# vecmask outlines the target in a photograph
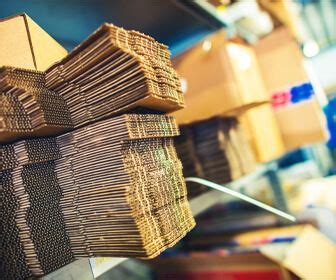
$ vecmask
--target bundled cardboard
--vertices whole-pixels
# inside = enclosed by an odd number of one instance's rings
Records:
[[[160,44],[150,37],[135,31],[128,31],[110,24],[104,24],[87,39],[72,51],[66,58],[49,68],[46,72],[46,84],[49,89],[57,91],[64,99],[69,108],[74,125],[76,127],[122,112],[139,107],[144,107],[164,112],[168,112],[183,108],[184,103],[179,80],[171,64],[169,51],[165,45]]]
[[[290,31],[285,28],[279,28],[264,38],[258,41],[254,48],[260,69],[268,94],[270,94],[287,89],[293,85],[299,84],[308,80],[308,76],[305,70],[303,62],[304,58],[301,50],[295,39],[291,34]]]
[[[32,70],[28,70],[10,67],[0,67],[0,97],[1,101],[0,116],[0,143],[9,142],[19,138],[37,136],[45,136],[58,134],[66,131],[72,128],[72,121],[66,104],[63,99],[56,93],[46,89],[44,82],[44,76],[42,72]]]
[[[326,119],[321,108],[315,99],[304,101],[281,108],[275,111],[275,115],[284,141],[285,147],[288,151],[309,144],[328,141],[329,136]]]
[[[168,48],[150,37],[135,31],[128,31],[106,23],[66,57],[43,72],[5,66],[0,69],[0,142],[7,142],[0,146],[0,169],[2,181],[0,192],[1,228],[7,229],[1,232],[3,245],[0,273],[5,279],[23,279],[44,275],[81,257],[108,256],[152,258],[180,240],[195,224],[189,208],[181,164],[174,149],[173,139],[179,132],[175,119],[158,113],[169,112],[185,107],[178,77],[171,65]],[[30,45],[23,51],[13,52],[13,65],[29,68],[44,67],[36,56],[49,66],[48,57],[44,57],[43,49],[53,54],[44,44],[46,37],[30,33],[15,27],[14,31],[29,37]],[[2,24],[22,25],[31,30],[36,28],[26,16],[0,23],[0,34]],[[159,115],[120,114],[130,110],[138,112],[155,112]],[[51,135],[57,135],[67,130],[75,130],[56,137],[45,138]],[[38,136],[44,137],[13,142],[19,138],[29,138]],[[35,45],[37,39],[41,40],[41,44]],[[0,45],[7,49],[10,45]]]
[[[2,151],[3,158],[2,167],[3,184],[1,205],[4,215],[3,225],[10,230],[3,233],[4,244],[13,246],[13,249],[4,251],[2,274],[8,277],[24,278],[44,275],[80,257],[111,256],[153,258],[165,249],[172,246],[186,234],[195,224],[189,208],[181,164],[174,149],[172,137],[178,135],[178,127],[173,118],[156,115],[123,115],[118,117],[94,124],[54,138],[44,138],[24,141],[3,146]]]
[[[174,58],[175,61],[174,66],[180,77],[184,82],[186,86],[185,96],[187,108],[174,114],[180,124],[185,124],[224,114],[234,115],[248,108],[252,107],[265,103],[268,99],[259,70],[254,52],[250,47],[240,44],[226,42],[224,31],[220,31],[207,38],[201,43],[189,50],[180,57]]]
[[[204,178],[220,184],[224,184],[236,179],[248,173],[252,172],[255,167],[255,160],[251,149],[249,145],[246,141],[236,118],[228,118],[218,117],[215,118],[181,127],[181,135],[175,139],[175,143],[178,154],[183,164],[184,177],[192,177],[194,176]],[[189,195],[194,196],[204,189],[203,187],[195,184],[188,184],[189,188]]]
[[[121,28],[108,24],[104,24],[86,40],[61,61],[46,70],[46,76],[43,72],[5,67],[1,69],[2,80],[0,86],[1,100],[4,105],[0,114],[0,142],[10,142],[24,137],[56,135],[72,128],[76,128],[130,110],[135,110],[140,107],[160,112],[168,112],[184,108],[184,102],[178,77],[171,64],[169,51],[165,45],[160,44],[150,37],[135,31],[127,31]]]
[[[25,14],[21,14],[6,18],[0,20],[0,35],[1,39],[0,46],[0,66],[9,66],[34,70],[44,71],[51,65],[67,55],[67,51],[33,21],[30,17]]]
[[[246,138],[249,142],[254,152],[257,161],[262,163],[273,160],[281,156],[285,152],[285,148],[279,126],[275,117],[275,114],[270,104],[266,104],[252,109],[248,110],[239,116],[240,121]]]

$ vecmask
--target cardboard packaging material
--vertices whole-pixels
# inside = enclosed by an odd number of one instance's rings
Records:
[[[336,245],[311,225],[306,225],[298,234],[295,241],[291,243],[280,244],[272,244],[264,246],[260,249],[261,254],[295,274],[301,279],[313,280],[316,279],[336,279],[336,268],[334,264],[336,263]]]
[[[197,45],[185,53],[173,60],[174,66],[185,86],[185,97],[187,108],[173,114],[180,124],[185,124],[206,119],[218,115],[235,115],[245,109],[265,103],[268,97],[259,70],[254,52],[250,47],[240,44],[226,42],[224,31],[220,31],[207,38],[201,43]]]
[[[48,90],[44,84],[44,76],[43,72],[23,69],[6,66],[0,67],[0,98],[1,102],[0,117],[0,143],[12,142],[12,141],[23,138],[47,136],[58,134],[70,130],[73,126],[67,105],[63,99],[58,93]]]
[[[226,255],[224,254],[220,255],[196,253],[189,256],[164,258],[159,258],[153,261],[154,266],[160,279],[200,279],[206,277],[213,279],[277,279],[281,280],[294,279],[336,279],[336,249],[336,245],[311,225],[304,225],[302,226],[294,226],[292,230],[290,228],[290,236],[295,236],[295,240],[291,242],[277,242],[259,246],[254,252],[243,252]],[[274,237],[281,232],[280,236],[287,236],[288,228],[284,228],[285,232],[280,229],[262,230],[252,234],[262,239],[268,236],[272,231]],[[251,232],[248,232],[239,238],[240,240],[251,239]]]
[[[285,28],[279,28],[258,42],[254,47],[258,62],[265,85],[269,94],[286,89],[293,85],[299,84],[308,80],[308,76],[305,70],[303,63],[304,57],[298,44],[290,32],[290,31]]]
[[[4,247],[1,270],[1,275],[6,279],[23,279],[44,275],[81,257],[129,257],[152,258],[158,255],[165,249],[174,245],[194,227],[195,223],[188,204],[186,187],[182,172],[182,166],[175,152],[173,138],[179,134],[178,126],[173,117],[157,115],[128,114],[98,122],[54,138],[36,138],[2,146],[0,150],[3,157],[1,168],[3,178],[1,192],[3,198],[1,208],[5,219],[2,225],[7,229],[2,235]]]
[[[275,115],[274,111],[269,103],[255,108],[251,109],[247,111],[240,115],[239,119],[246,137],[248,140],[254,152],[257,161],[261,163],[273,160],[278,157],[279,157],[285,152],[285,148],[281,133]]]
[[[217,117],[205,121],[194,123],[190,125],[181,126],[181,135],[175,139],[175,144],[178,155],[182,162],[184,175],[186,177],[201,177],[220,184],[224,184],[239,178],[253,171],[256,167],[254,155],[242,132],[239,122],[236,118],[221,117]],[[190,197],[194,196],[207,189],[199,184],[192,184],[188,182],[188,193]]]
[[[109,24],[104,24],[63,59],[49,67],[45,72],[17,68],[6,66],[0,68],[0,99],[3,105],[0,112],[0,143],[7,143],[24,138],[40,136],[53,136],[69,130],[132,110],[140,111],[171,112],[185,107],[179,79],[171,63],[168,47],[155,41],[152,37],[132,30],[128,30]]]
[[[50,65],[63,58],[67,55],[67,51],[39,26],[26,14],[21,14],[6,18],[0,20],[0,35],[1,39],[0,44],[0,66],[9,66],[42,71],[46,70]]]
[[[311,99],[284,107],[277,110],[275,112],[276,119],[278,123],[286,149],[289,150],[295,149],[305,145],[321,142],[326,142],[329,138],[329,133],[327,129],[327,122],[324,114],[321,108],[315,99]]]
[[[64,99],[68,106],[75,128],[91,122],[140,107],[162,112],[171,112],[185,107],[179,79],[171,64],[168,47],[155,41],[152,37],[132,30],[128,30],[109,24],[103,24],[67,56],[46,70],[46,86],[51,90],[58,92]]]

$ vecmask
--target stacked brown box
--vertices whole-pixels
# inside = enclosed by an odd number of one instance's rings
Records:
[[[181,135],[177,137],[175,143],[178,154],[183,164],[185,177],[190,177],[194,176],[204,178],[220,184],[224,184],[236,179],[252,171],[255,167],[255,160],[251,149],[245,138],[237,121],[235,118],[228,118],[219,117],[181,127]],[[188,191],[189,195],[192,196],[200,192],[204,188],[190,184]]]
[[[267,36],[258,41],[254,48],[260,69],[261,74],[267,90],[267,94],[270,96],[275,92],[281,91],[295,85],[299,84],[308,80],[309,78],[304,65],[304,56],[298,43],[287,28],[283,27],[276,30]]]
[[[189,124],[196,121],[200,121],[225,114],[227,116],[235,116],[245,110],[268,102],[269,100],[259,69],[256,57],[252,48],[246,45],[227,42],[225,35],[225,31],[221,30],[207,37],[200,43],[196,45],[178,57],[174,58],[174,66],[181,79],[185,81],[186,89],[185,93],[186,109],[177,112],[173,114],[177,119],[179,124]]]
[[[327,121],[321,107],[315,99],[311,99],[286,106],[275,111],[275,115],[278,126],[279,126],[286,150],[289,151],[309,144],[325,142],[329,139],[330,136],[327,127]]]
[[[270,104],[265,104],[255,108],[251,109],[245,112],[239,116],[239,120],[241,123],[244,130],[244,133],[252,148],[258,162],[263,163],[273,160],[279,157],[285,153],[285,148],[284,143],[278,123],[276,119],[275,113],[273,109]]]

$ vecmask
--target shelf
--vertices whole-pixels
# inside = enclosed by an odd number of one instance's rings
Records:
[[[44,280],[56,280],[73,279],[90,280],[94,279],[93,273],[90,264],[89,260],[85,258],[86,259],[81,259],[71,263],[47,275],[41,278]]]
[[[190,207],[192,212],[194,216],[196,216],[201,213],[208,209],[214,205],[220,202],[223,202],[223,198],[228,196],[227,195],[222,194],[215,190],[211,190],[194,198],[190,200]]]

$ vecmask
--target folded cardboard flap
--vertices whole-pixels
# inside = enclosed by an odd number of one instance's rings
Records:
[[[51,65],[67,55],[67,51],[39,26],[26,14],[20,14],[0,20],[0,66],[11,66],[21,68],[44,71]]]
[[[306,225],[301,231],[294,242],[282,244],[272,244],[264,246],[260,249],[261,253],[294,273],[301,278],[314,280],[319,279],[336,279],[336,245],[311,225]]]
[[[0,21],[0,38],[1,36],[0,45],[0,66],[11,66],[29,69],[36,69],[34,61],[28,34],[26,28],[23,15],[19,15],[14,17],[8,18]]]

